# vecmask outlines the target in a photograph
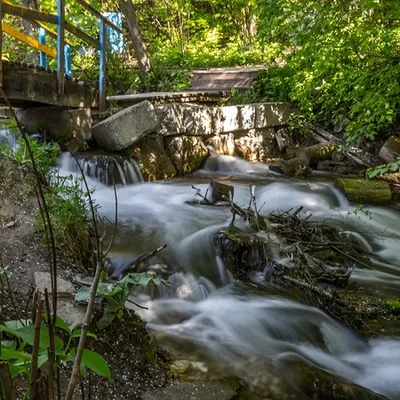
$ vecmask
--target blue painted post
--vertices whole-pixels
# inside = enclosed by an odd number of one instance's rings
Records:
[[[46,44],[46,33],[44,29],[43,28],[39,28],[39,42],[44,45]],[[40,52],[40,66],[44,68],[48,67],[47,66],[46,54],[42,52]]]
[[[64,50],[65,34],[65,0],[57,0],[58,11],[57,20],[57,66],[58,88],[58,94],[63,96],[64,92],[65,68]]]
[[[105,111],[106,107],[106,55],[107,33],[107,29],[105,19],[101,17],[100,22],[100,33],[99,48],[100,52],[99,57],[100,55],[99,78],[99,112]]]
[[[67,43],[64,48],[65,66],[66,74],[71,77],[72,77],[72,66],[71,53],[71,49],[69,45]]]

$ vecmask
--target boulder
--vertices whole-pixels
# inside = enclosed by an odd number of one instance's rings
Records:
[[[339,187],[345,194],[349,201],[360,204],[382,204],[390,202],[392,198],[392,193],[389,185],[387,182],[381,181],[357,179],[338,178],[336,182]]]
[[[167,141],[166,146],[166,152],[179,174],[181,175],[192,172],[200,168],[203,162],[209,156],[209,151],[200,138],[195,136],[178,136]]]
[[[37,271],[34,273],[35,289],[44,295],[46,287],[50,295],[52,293],[51,278],[50,273],[46,272]],[[69,282],[57,276],[57,291],[58,295],[65,296],[74,297],[75,289],[73,285]]]
[[[253,129],[248,131],[246,135],[239,138],[235,140],[235,153],[240,157],[249,161],[263,161],[265,157],[264,144],[264,134],[259,130],[255,130]]]
[[[397,158],[400,154],[400,138],[399,138],[395,136],[391,136],[384,144],[380,150],[378,155],[380,159],[386,163],[390,163],[396,161]]]
[[[215,135],[205,140],[204,142],[206,146],[211,146],[215,151],[219,155],[228,155],[233,156],[235,153],[235,142],[233,133],[229,133],[227,134]]]
[[[115,151],[119,151],[127,148],[138,141],[145,136],[155,130],[158,124],[158,117],[152,104],[148,101],[144,101],[125,109],[104,120],[93,127],[93,135],[99,145],[106,150]]]
[[[144,180],[149,181],[171,178],[175,176],[177,172],[169,157],[167,155],[164,149],[163,138],[157,134],[152,134],[145,137],[126,150],[129,155],[135,159],[142,173]]]
[[[157,132],[165,136],[179,135],[202,136],[212,135],[214,132],[214,120],[213,109],[205,106],[177,103],[171,103],[159,106],[156,109],[160,122],[157,128]]]

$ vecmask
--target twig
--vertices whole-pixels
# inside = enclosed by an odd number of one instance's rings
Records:
[[[30,399],[33,400],[37,399],[37,391],[38,369],[38,357],[40,341],[40,335],[42,315],[43,305],[43,299],[40,299],[38,306],[36,310],[35,322],[34,331],[34,338],[32,352],[32,358],[30,376]]]
[[[132,271],[142,263],[152,257],[156,254],[161,251],[167,247],[167,244],[164,244],[164,245],[158,248],[151,252],[140,256],[131,263],[127,270],[130,271]]]
[[[113,235],[108,247],[103,256],[103,259],[108,255],[114,243],[118,228],[118,199],[115,181],[115,166],[116,164],[114,160],[113,177],[113,187],[114,195],[115,209],[115,213],[114,226]]]
[[[73,368],[68,385],[67,391],[65,396],[65,400],[71,400],[73,396],[77,381],[80,371],[80,366],[85,346],[86,338],[89,324],[90,324],[92,314],[98,286],[102,270],[102,262],[101,258],[98,258],[96,267],[96,271],[93,283],[90,292],[89,303],[86,310],[85,319],[82,328],[78,346],[76,354]],[[99,254],[101,254],[101,247],[98,250]]]
[[[48,400],[55,400],[54,380],[55,381],[54,377],[55,355],[54,328],[53,321],[51,317],[51,313],[49,299],[48,289],[45,287],[45,301],[47,316],[47,321],[49,336],[48,359],[49,363],[48,374]]]
[[[142,306],[135,302],[129,299],[126,299],[127,302],[132,304],[142,309],[146,310],[150,309],[149,308]]]
[[[98,251],[100,251],[100,237],[98,233],[98,230],[96,214],[93,203],[89,186],[86,179],[84,171],[76,156],[70,151],[69,152],[77,164],[81,174],[81,176],[85,186],[87,197],[88,195],[89,204],[91,212],[92,220],[94,226],[96,242],[97,257],[97,261],[102,258],[102,254]]]
[[[0,361],[0,389],[1,399],[8,400],[16,400],[16,395],[11,376],[8,363],[7,361]]]

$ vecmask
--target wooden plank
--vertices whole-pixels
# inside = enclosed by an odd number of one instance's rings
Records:
[[[96,49],[99,49],[99,42],[95,39],[84,32],[67,21],[65,21],[65,29],[90,45]]]
[[[14,5],[4,0],[2,2],[2,10],[3,14],[8,14],[20,17],[27,20],[35,20],[50,23],[57,24],[57,16],[55,15],[24,7]]]
[[[13,28],[4,22],[2,24],[2,31],[12,36],[18,40],[24,43],[25,43],[31,47],[54,58],[56,58],[56,51],[40,43],[40,42],[33,38]]]
[[[65,0],[58,0],[57,5],[58,12],[57,23],[57,69],[58,91],[58,95],[64,95],[65,71],[65,58],[64,49],[65,27]]]
[[[100,56],[99,79],[99,111],[101,112],[105,111],[106,107],[106,55],[107,33],[106,24],[103,18],[100,21],[100,41],[99,45],[100,51]]]
[[[98,11],[92,6],[84,1],[85,0],[75,0],[76,2],[80,4],[93,14],[93,15],[97,17],[101,20],[105,20],[105,21],[109,27],[110,27],[119,33],[123,34],[123,30],[119,27],[110,21],[105,17]]]
[[[55,31],[45,24],[44,24],[39,21],[31,21],[33,24],[40,28],[43,28],[46,32],[50,36],[57,40],[57,32]],[[64,39],[66,44],[73,46],[72,42],[66,38]]]

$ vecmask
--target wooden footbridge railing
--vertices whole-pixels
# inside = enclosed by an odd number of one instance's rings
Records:
[[[99,94],[98,105],[100,110],[104,110],[106,106],[106,66],[107,26],[119,33],[122,33],[122,29],[106,18],[92,6],[83,0],[70,0],[78,3],[99,20],[99,33],[98,38],[94,38],[67,20],[65,13],[66,0],[57,0],[57,15],[52,14],[34,9],[18,6],[13,4],[6,0],[0,1],[0,86],[3,86],[2,37],[3,33],[10,35],[40,52],[40,65],[46,66],[46,56],[57,59],[57,69],[58,95],[62,97],[65,93],[65,86],[66,70],[70,69],[70,56],[68,52],[71,43],[66,39],[65,32],[66,30],[83,41],[90,46],[99,51]],[[43,34],[39,36],[39,40],[23,33],[17,30],[3,21],[3,16],[7,14],[20,17],[31,22],[40,27],[42,31],[56,39],[57,43],[57,49],[52,49],[46,45]],[[50,25],[56,26],[56,30],[49,26]]]

